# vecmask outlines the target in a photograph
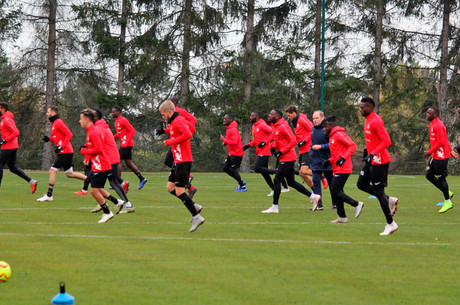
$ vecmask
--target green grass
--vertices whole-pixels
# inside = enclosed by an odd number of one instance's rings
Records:
[[[242,174],[248,185],[248,193],[234,193],[235,183],[230,177],[220,173],[196,173],[194,183],[200,189],[194,199],[205,207],[202,213],[207,222],[194,233],[188,233],[190,215],[180,201],[165,191],[167,173],[147,174],[149,181],[141,191],[137,190],[137,177],[131,174],[124,175],[132,182],[128,196],[137,208],[135,213],[117,216],[107,224],[97,224],[100,216],[88,212],[97,204],[91,196],[75,196],[71,193],[80,189],[82,183],[59,174],[53,202],[39,203],[35,201],[47,188],[47,173],[30,173],[40,181],[37,194],[31,195],[28,185],[16,176],[5,173],[0,192],[0,258],[12,266],[13,274],[9,282],[0,284],[0,304],[49,304],[52,297],[57,294],[60,281],[65,281],[67,292],[75,296],[76,304],[345,304],[458,304],[460,299],[459,280],[460,221],[458,207],[439,216],[437,204],[443,195],[422,176],[390,176],[387,194],[401,198],[395,219],[399,226],[397,233],[387,237],[378,236],[386,224],[378,202],[356,188],[356,175],[350,176],[345,192],[366,204],[360,219],[354,219],[354,209],[346,207],[350,224],[334,226],[328,222],[337,216],[330,208],[330,195],[325,193],[325,211],[313,213],[307,209],[307,199],[295,191],[281,195],[279,215],[266,215],[259,212],[271,205],[271,198],[265,196],[270,192],[259,174]],[[460,196],[460,177],[448,177],[451,189]]]

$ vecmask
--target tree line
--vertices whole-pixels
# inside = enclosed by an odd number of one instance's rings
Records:
[[[265,113],[275,108],[282,110],[292,104],[308,115],[323,107],[326,115],[336,115],[358,145],[358,151],[363,149],[362,119],[356,108],[361,96],[372,96],[377,103],[376,109],[384,119],[393,142],[390,148],[393,158],[392,173],[422,173],[425,166],[422,155],[429,141],[425,113],[429,106],[438,106],[452,142],[458,142],[455,111],[459,105],[460,47],[460,23],[459,4],[453,0],[309,0],[288,1],[223,0],[67,0],[12,0],[0,2],[0,98],[10,102],[21,132],[19,158],[30,169],[49,169],[53,151],[39,139],[51,128],[44,115],[47,107],[53,104],[60,107],[62,116],[74,133],[74,146],[84,141],[84,134],[78,123],[79,110],[88,107],[101,109],[108,117],[112,106],[120,105],[137,130],[135,154],[136,162],[144,170],[166,170],[161,163],[166,149],[154,132],[164,124],[158,111],[159,104],[171,95],[178,95],[181,105],[197,117],[197,130],[192,141],[195,171],[219,171],[226,152],[218,138],[225,130],[221,120],[226,112],[238,117],[244,144],[250,141],[249,113],[254,109]],[[242,166],[243,171],[249,171],[255,153],[247,151]],[[324,68],[324,104],[321,103],[321,75],[322,63]],[[324,16],[324,63],[322,59],[322,24]]]

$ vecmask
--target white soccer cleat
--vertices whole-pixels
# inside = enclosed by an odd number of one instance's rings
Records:
[[[198,215],[192,217],[192,225],[190,229],[189,228],[189,232],[193,232],[196,231],[199,226],[205,222],[205,220],[200,214],[196,214]]]
[[[331,223],[339,224],[340,223],[348,223],[348,219],[345,217],[339,217],[336,219],[331,221]]]
[[[261,213],[265,213],[263,214],[270,213],[275,213],[275,214],[279,213],[279,210],[277,205],[272,205],[271,207],[267,209],[262,211]]]
[[[48,198],[47,194],[44,194],[43,196],[37,199],[38,202],[53,201],[53,196],[49,197]]]
[[[388,199],[389,204],[389,208],[392,216],[394,216],[396,214],[397,210],[397,206],[399,202],[399,199],[395,197],[389,197],[389,201]]]
[[[321,196],[316,194],[312,194],[310,197],[312,204],[312,211],[316,211],[318,208],[319,201],[321,198]]]
[[[364,203],[362,202],[358,202],[358,204],[355,208],[355,218],[358,218],[360,215],[364,206]]]
[[[91,210],[91,213],[96,213],[102,211],[102,207],[98,204],[95,208]]]
[[[115,207],[115,214],[119,214],[122,209],[124,206],[124,201],[119,199],[118,198],[118,202]]]
[[[114,214],[110,211],[109,215],[104,213],[101,218],[98,222],[99,223],[105,223],[107,222],[114,217]]]
[[[202,211],[203,207],[200,205],[196,203],[194,203],[194,206],[198,214]]]
[[[290,190],[288,186],[287,188],[283,188],[281,189],[281,193],[285,193],[290,192]]]
[[[269,197],[273,197],[274,195],[274,191],[273,190],[266,196]]]
[[[384,231],[379,234],[382,236],[386,236],[391,234],[397,230],[398,230],[398,226],[394,221],[390,224],[387,224],[385,227]]]

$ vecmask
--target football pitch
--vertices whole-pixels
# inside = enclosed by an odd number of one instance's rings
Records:
[[[190,214],[179,200],[168,193],[165,188],[168,173],[145,174],[149,181],[141,191],[137,190],[138,180],[131,172],[123,176],[130,181],[129,198],[136,208],[136,213],[117,215],[106,224],[97,224],[101,215],[88,212],[97,205],[91,195],[77,196],[71,194],[82,187],[81,181],[67,178],[59,172],[52,202],[35,202],[47,189],[48,174],[30,172],[31,176],[39,181],[37,193],[31,196],[29,185],[15,175],[5,173],[0,192],[0,260],[8,262],[12,268],[12,277],[7,283],[0,283],[0,305],[48,304],[59,291],[59,281],[65,281],[67,292],[74,296],[77,304],[365,304],[460,304],[460,205],[444,214],[438,214],[442,194],[422,176],[390,176],[387,194],[401,199],[395,219],[400,229],[390,236],[378,236],[386,224],[378,202],[356,188],[357,175],[351,175],[344,192],[366,204],[361,215],[355,220],[353,207],[346,205],[349,224],[329,224],[337,215],[331,208],[329,191],[324,194],[325,211],[311,212],[309,200],[294,190],[280,195],[280,214],[260,214],[272,203],[268,188],[260,174],[241,174],[247,182],[248,193],[234,193],[235,181],[223,173],[196,173],[193,183],[199,189],[193,200],[202,205],[206,221],[195,233],[188,233]],[[449,188],[457,194],[453,199],[454,205],[460,198],[460,177],[448,176]]]

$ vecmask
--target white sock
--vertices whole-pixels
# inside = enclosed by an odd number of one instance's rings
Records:
[[[131,208],[132,206],[132,205],[129,201],[124,204],[126,206],[124,207]]]

